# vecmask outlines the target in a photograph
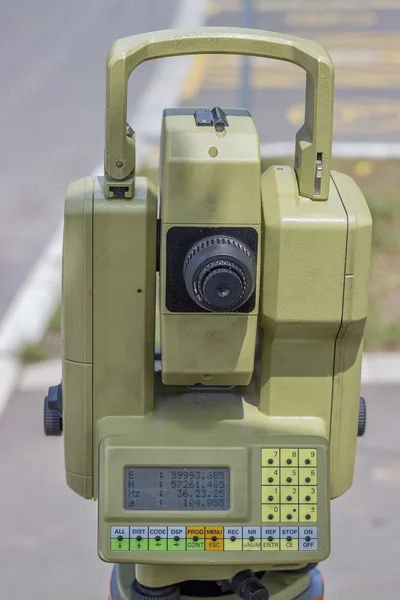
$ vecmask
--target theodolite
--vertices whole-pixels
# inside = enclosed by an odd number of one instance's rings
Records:
[[[98,500],[98,550],[102,560],[117,564],[112,582],[113,598],[128,599],[231,596],[254,600],[322,597],[322,592],[310,592],[310,573],[330,552],[330,500],[346,492],[352,484],[357,437],[365,427],[365,405],[360,399],[361,362],[367,307],[372,218],[362,193],[350,177],[331,170],[334,70],[330,56],[319,44],[290,36],[250,29],[204,28],[196,30],[161,31],[117,40],[108,55],[104,177],[86,177],[69,185],[65,205],[62,302],[62,385],[51,387],[45,402],[45,428],[48,435],[64,432],[66,483],[81,497]],[[135,136],[127,121],[127,90],[130,73],[142,62],[161,57],[203,53],[232,53],[291,61],[306,71],[305,123],[296,135],[294,167],[274,165],[261,174],[260,139],[252,117],[245,108],[168,108],[163,112],[158,188],[135,172]]]

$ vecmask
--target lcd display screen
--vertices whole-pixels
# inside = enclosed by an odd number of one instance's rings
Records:
[[[230,509],[230,469],[225,467],[136,467],[130,466],[125,468],[124,483],[124,506],[126,510],[141,510],[210,511],[226,511]]]

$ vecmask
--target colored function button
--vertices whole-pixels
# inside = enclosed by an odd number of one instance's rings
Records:
[[[139,535],[134,538],[130,538],[130,550],[133,551],[148,551],[149,549],[149,539],[147,538],[143,538]]]
[[[111,527],[111,543],[110,545],[111,551],[125,551],[129,550],[129,527]]]
[[[255,551],[261,550],[261,527],[243,527],[243,551]]]
[[[299,528],[297,527],[280,527],[280,537],[281,539],[285,539],[289,537],[293,539],[298,538],[299,536]]]
[[[163,551],[167,550],[167,527],[149,527],[149,551]]]
[[[243,550],[242,527],[224,527],[224,550],[227,551],[239,550],[239,551]]]
[[[205,527],[199,527],[195,526],[193,527],[186,527],[186,536],[187,540],[186,545],[186,549],[189,551],[204,551],[205,547]]]
[[[301,538],[299,541],[299,550],[304,551],[316,551],[318,548],[318,540],[316,539],[310,539],[310,540]]]
[[[168,527],[168,536],[167,549],[171,551],[182,551],[186,550],[186,527]]]
[[[280,550],[285,551],[298,551],[299,547],[299,540],[297,539],[292,538],[289,536],[286,538],[284,538],[280,540]]]
[[[223,537],[224,533],[224,528],[221,526],[210,526],[205,528],[205,537],[206,535],[205,544],[205,551],[222,551],[224,548],[224,541]]]
[[[262,466],[269,467],[267,466],[276,465],[278,466],[280,463],[280,450],[275,448],[265,448],[267,449],[262,449]]]

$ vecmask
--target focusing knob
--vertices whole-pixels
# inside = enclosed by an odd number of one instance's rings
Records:
[[[44,427],[45,435],[50,436],[57,436],[61,435],[63,429],[62,424],[62,384],[49,387],[48,394],[44,401]]]
[[[227,312],[235,310],[244,304],[254,291],[256,270],[254,257],[250,249],[242,242],[229,236],[216,236],[206,238],[196,243],[190,250],[186,256],[184,264],[184,277],[186,288],[192,300],[207,310],[217,312]]]

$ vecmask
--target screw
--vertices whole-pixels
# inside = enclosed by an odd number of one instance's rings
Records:
[[[118,160],[117,162],[116,160],[116,165],[118,168],[122,168],[124,166],[124,162],[122,160]]]

